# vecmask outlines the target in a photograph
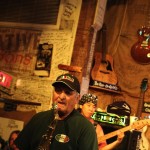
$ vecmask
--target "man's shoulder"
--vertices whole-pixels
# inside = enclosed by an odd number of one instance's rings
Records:
[[[71,116],[75,119],[76,117],[76,119],[87,120],[83,115],[80,114],[82,113],[78,112],[80,111],[74,110],[73,111],[70,116]]]
[[[48,110],[46,111],[42,111],[35,114],[32,118],[32,120],[43,119],[50,118],[52,115],[52,110]]]
[[[46,115],[52,113],[52,109],[44,111],[42,111],[37,113],[36,115]]]
[[[75,122],[79,123],[77,124],[80,125],[84,127],[84,126],[88,127],[92,127],[93,129],[93,127],[92,123],[83,116],[79,111],[75,110],[74,109],[73,117],[69,119],[72,120],[75,124]]]

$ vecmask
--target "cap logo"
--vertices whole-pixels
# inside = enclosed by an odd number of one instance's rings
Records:
[[[60,78],[58,80],[58,81],[63,79],[68,80],[72,82],[74,82],[74,79],[69,76],[65,75],[64,75],[60,76]]]

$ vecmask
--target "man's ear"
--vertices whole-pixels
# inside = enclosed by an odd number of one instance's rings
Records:
[[[80,94],[77,93],[76,98],[76,104],[78,104],[80,99]]]

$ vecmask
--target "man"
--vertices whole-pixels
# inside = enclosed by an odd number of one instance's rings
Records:
[[[98,97],[96,95],[88,93],[89,94],[84,94],[81,98],[79,102],[80,107],[79,110],[81,114],[95,126],[95,129],[97,134],[97,138],[99,138],[105,135],[104,134],[102,127],[96,122],[92,119],[92,115],[93,115],[97,107],[97,105]],[[119,131],[117,140],[107,145],[107,144],[106,140],[98,143],[99,145],[99,150],[111,150],[118,146],[121,142],[124,136],[124,133],[121,132],[121,134]]]
[[[98,150],[98,144],[95,130],[90,122],[76,110],[75,111],[75,106],[78,102],[80,98],[80,85],[78,79],[74,76],[70,74],[63,74],[57,78],[55,82],[52,84],[54,88],[53,99],[54,109],[39,113],[34,116],[19,135],[15,142],[20,150],[53,150]]]

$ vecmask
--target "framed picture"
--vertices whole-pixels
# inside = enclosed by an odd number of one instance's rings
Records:
[[[51,67],[51,62],[53,50],[53,44],[45,43],[41,44],[39,44],[38,50],[36,63],[35,66],[35,72],[34,70],[35,75],[42,76],[49,76]]]

